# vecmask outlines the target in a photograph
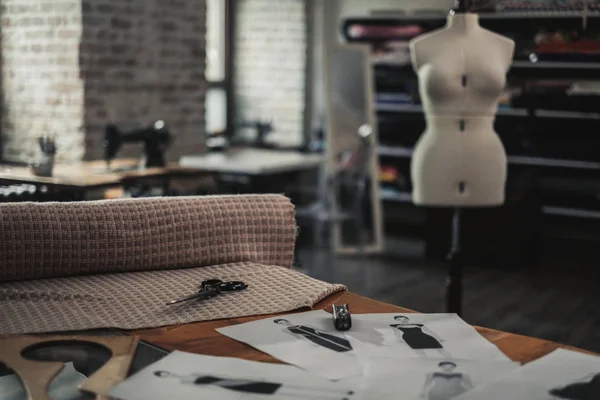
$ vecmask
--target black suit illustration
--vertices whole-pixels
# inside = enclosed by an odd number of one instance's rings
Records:
[[[402,332],[402,340],[410,347],[415,350],[434,349],[439,349],[443,348],[442,344],[435,338],[422,331],[424,324],[393,324],[389,326],[398,331]]]
[[[300,325],[296,325],[285,328],[290,332],[296,335],[299,335],[318,345],[337,352],[346,352],[352,350],[352,346],[348,340],[319,330],[311,327]]]
[[[218,386],[222,388],[240,392],[259,394],[273,394],[282,387],[282,384],[270,382],[230,379],[216,377],[206,375],[208,376],[200,376],[194,379],[194,384],[203,385],[209,385],[207,384]]]
[[[179,379],[180,384],[218,387],[224,389],[244,393],[262,395],[273,395],[277,393],[279,396],[317,399],[326,400],[348,400],[350,396],[355,393],[352,391],[343,392],[336,388],[332,388],[328,389],[307,387],[300,382],[296,385],[292,385],[260,380],[229,378],[200,374],[192,374],[184,376],[165,371],[155,371],[154,375],[159,378],[165,379],[172,378]]]
[[[573,383],[563,387],[550,390],[550,394],[561,399],[578,400],[596,400],[600,399],[600,372],[591,378],[588,382],[581,382]]]
[[[242,379],[225,378],[209,375],[193,374],[185,376],[182,376],[165,371],[155,371],[154,375],[159,378],[178,378],[182,384],[201,385],[206,385],[217,386],[224,389],[240,392],[249,393],[270,395],[276,393],[282,386],[282,384],[273,382]]]

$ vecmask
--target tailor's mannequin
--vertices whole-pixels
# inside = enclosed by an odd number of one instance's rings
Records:
[[[506,82],[506,74],[512,62],[514,41],[482,28],[476,13],[451,12],[446,27],[414,39],[410,44],[413,68],[418,74],[421,97],[427,120],[427,129],[416,145],[412,160],[413,201],[417,205],[463,207],[494,206],[503,204],[506,178],[506,155],[502,144],[493,128],[498,101]]]

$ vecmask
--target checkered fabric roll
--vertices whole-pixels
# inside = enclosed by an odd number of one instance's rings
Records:
[[[86,202],[62,203],[0,203],[0,282],[106,273],[176,269],[244,262],[287,267],[291,266],[296,235],[293,204],[286,197],[279,195],[218,196],[132,199]]]

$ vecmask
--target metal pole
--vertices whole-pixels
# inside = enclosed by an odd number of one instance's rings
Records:
[[[466,13],[470,12],[470,0],[455,0],[455,6],[454,11],[458,13]]]
[[[462,251],[460,245],[460,232],[461,212],[461,208],[455,208],[454,211],[452,221],[452,225],[451,248],[447,258],[449,262],[449,268],[446,286],[447,288],[447,312],[462,315],[462,290],[463,262]]]

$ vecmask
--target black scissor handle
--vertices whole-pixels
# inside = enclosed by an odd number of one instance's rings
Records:
[[[224,282],[218,279],[210,279],[202,282],[200,289],[202,290],[206,290],[209,288],[216,290],[219,292],[227,292],[240,291],[245,289],[249,286],[242,281],[230,281]]]
[[[223,282],[221,285],[221,291],[229,292],[236,291],[240,291],[245,289],[249,286],[242,281],[230,281],[228,282]]]

